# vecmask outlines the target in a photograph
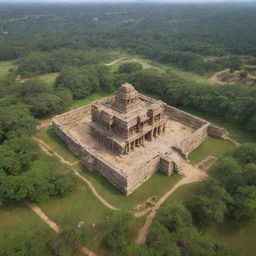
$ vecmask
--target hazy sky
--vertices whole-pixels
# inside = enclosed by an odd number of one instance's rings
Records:
[[[119,3],[124,2],[138,2],[136,3],[143,2],[163,2],[161,3],[168,2],[184,3],[193,2],[248,2],[248,1],[252,2],[256,2],[256,0],[0,0],[0,2],[10,3],[13,2],[33,2],[38,3],[57,2],[66,2],[70,3],[75,2],[115,2]]]

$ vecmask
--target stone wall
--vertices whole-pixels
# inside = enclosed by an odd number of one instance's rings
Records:
[[[52,120],[55,124],[60,124],[64,125],[71,122],[74,122],[83,118],[90,115],[91,111],[91,104],[89,105],[83,106],[65,113],[64,113],[60,115],[55,116]]]
[[[77,140],[58,122],[56,122],[60,120],[53,119],[53,127],[55,131],[60,137],[61,139],[65,141],[68,147],[75,155],[79,157],[82,163],[86,166],[88,170],[93,171],[97,171],[107,178],[110,183],[119,188],[122,192],[127,193],[127,175],[123,171],[118,169],[107,162],[94,151],[90,149],[85,145],[81,143]]]
[[[207,123],[207,121],[195,116],[181,110],[171,106],[167,105],[165,105],[165,109],[169,116],[173,119],[180,122],[185,124],[194,128],[198,128],[202,126]]]
[[[205,140],[208,135],[208,128],[210,124],[208,122],[201,127],[193,132],[193,133],[182,140],[176,145],[174,146],[178,149],[185,155],[187,156],[189,152],[190,152],[197,147]]]
[[[208,128],[208,134],[211,136],[220,138],[224,139],[224,138],[228,137],[229,134],[227,130],[223,128],[211,123]]]
[[[156,172],[158,171],[158,169],[160,161],[160,155],[158,154],[153,158],[137,168],[132,171],[132,173],[129,173],[129,177],[127,183],[127,194],[129,194],[132,192],[147,180]]]
[[[169,116],[175,120],[185,124],[194,128],[199,128],[203,126],[208,123],[209,123],[208,130],[208,135],[215,137],[222,138],[224,138],[228,136],[229,135],[228,131],[223,128],[209,122],[196,116],[190,114],[177,108],[170,106],[166,104],[165,107],[165,109]]]
[[[120,189],[124,193],[128,195],[148,179],[159,169],[159,167],[161,156],[157,155],[152,159],[141,166],[140,166],[127,175],[122,169],[119,169],[104,160],[97,152],[83,144],[71,135],[65,127],[66,124],[74,124],[80,120],[91,114],[91,105],[87,105],[55,117],[52,120],[53,127],[56,133],[64,140],[71,151],[80,158],[81,162],[91,171],[97,171],[103,175],[109,182]],[[174,147],[174,148],[178,155],[178,158],[186,157],[192,150],[201,144],[208,135],[223,138],[225,138],[229,133],[224,129],[183,111],[165,104],[165,110],[170,117],[176,120],[192,127],[196,129],[193,133],[185,138]],[[98,101],[103,102],[107,102],[113,100],[113,96],[111,96]],[[148,101],[152,100],[149,97],[140,95],[139,96],[143,100]],[[179,159],[173,159],[176,163]]]

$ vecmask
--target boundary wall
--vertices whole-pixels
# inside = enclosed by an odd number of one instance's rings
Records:
[[[65,141],[70,150],[77,156],[79,156],[82,164],[86,166],[89,171],[97,171],[101,174],[112,184],[120,189],[124,193],[127,195],[132,192],[153,175],[159,168],[161,160],[161,155],[159,154],[139,167],[133,170],[127,175],[127,173],[106,161],[95,151],[78,140],[74,138],[65,126],[65,125],[75,123],[84,118],[90,116],[92,103],[89,105],[83,106],[60,115],[53,117],[52,122],[53,128],[60,138]],[[227,137],[228,133],[225,129],[217,126],[202,119],[171,106],[165,104],[165,111],[171,118],[194,128],[196,129],[192,134],[181,140],[178,144],[173,146],[173,148],[178,154],[169,154],[169,162],[186,162],[188,153],[200,145],[208,135],[220,138],[224,138]],[[149,97],[139,94],[140,99],[146,101],[151,100]],[[110,96],[98,101],[100,102],[105,102],[114,98]],[[175,170],[179,172],[182,173],[182,170]],[[179,163],[177,166],[181,166]]]

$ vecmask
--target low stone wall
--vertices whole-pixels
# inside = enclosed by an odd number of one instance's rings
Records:
[[[80,157],[81,163],[86,166],[88,170],[93,171],[97,171],[107,178],[110,183],[119,188],[122,192],[127,193],[127,175],[123,171],[118,169],[107,162],[95,152],[74,138],[72,136],[61,124],[53,120],[53,127],[55,131],[60,137],[61,139],[65,141],[68,147],[75,155]]]
[[[228,136],[229,135],[228,131],[223,128],[209,122],[196,116],[190,114],[177,108],[167,105],[165,105],[166,112],[170,115],[171,118],[194,128],[199,128],[203,126],[208,123],[209,123],[208,130],[208,135],[215,137],[222,138],[224,138]]]
[[[134,169],[132,173],[129,173],[127,183],[127,194],[129,194],[132,192],[147,180],[156,172],[158,171],[158,169],[160,161],[160,156],[159,154],[155,156],[155,157],[143,164],[144,165],[139,167],[135,169]]]
[[[195,116],[181,110],[171,106],[167,105],[165,105],[165,109],[171,118],[175,120],[185,124],[194,128],[198,128],[202,126],[207,123],[207,121]]]
[[[228,137],[229,134],[227,130],[223,128],[211,123],[208,128],[208,134],[211,136],[220,138],[224,139],[224,138]]]
[[[83,118],[90,115],[91,111],[91,104],[89,105],[83,106],[65,113],[56,116],[52,119],[52,123],[53,122],[64,125],[73,121],[74,122]]]
[[[210,124],[208,123],[207,123],[201,127],[195,131],[195,132],[188,136],[178,143],[175,147],[180,150],[183,154],[187,156],[189,152],[190,152],[197,147],[205,140],[208,135],[208,128]]]

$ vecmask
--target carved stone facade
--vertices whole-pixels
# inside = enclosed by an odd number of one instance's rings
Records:
[[[154,174],[158,170],[170,175],[174,172],[181,173],[187,160],[188,153],[198,146],[208,135],[221,138],[225,138],[228,134],[226,130],[197,117],[192,115],[159,101],[150,98],[138,93],[132,85],[125,83],[119,88],[114,96],[110,96],[97,101],[90,105],[85,106],[63,114],[53,118],[53,127],[56,132],[67,144],[70,149],[75,155],[79,156],[82,163],[86,166],[89,171],[97,171],[103,175],[111,183],[127,195],[131,193]]]
[[[114,152],[120,155],[127,154],[132,151],[137,147],[144,146],[144,141],[146,140],[151,141],[165,132],[166,122],[164,111],[164,103],[160,101],[148,101],[140,99],[137,92],[131,84],[125,83],[117,90],[114,101],[97,102],[93,104],[91,114],[92,118],[91,127],[91,131],[94,137]]]

